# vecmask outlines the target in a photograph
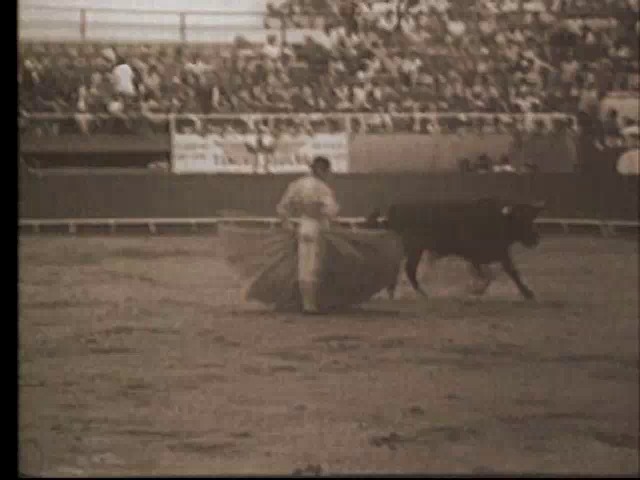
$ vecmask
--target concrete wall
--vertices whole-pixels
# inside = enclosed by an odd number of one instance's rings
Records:
[[[273,216],[275,206],[287,185],[294,177],[288,175],[268,176],[226,175],[173,175],[165,173],[144,172],[136,174],[44,173],[37,175],[28,172],[23,168],[20,173],[19,190],[19,214],[21,218],[33,218],[178,217],[182,218],[215,216],[223,209],[243,210],[250,214],[261,216]],[[467,198],[491,195],[514,199],[546,200],[548,206],[545,217],[638,219],[638,179],[611,175],[607,178],[588,178],[574,174],[550,174],[534,176],[523,176],[506,174],[465,175],[369,174],[350,174],[334,177],[332,182],[344,216],[365,216],[375,207],[383,208],[393,202],[404,201]]]

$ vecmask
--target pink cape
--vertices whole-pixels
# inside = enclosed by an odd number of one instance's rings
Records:
[[[321,233],[323,259],[318,292],[318,305],[321,310],[329,310],[362,303],[396,281],[404,254],[400,238],[390,232],[364,229],[354,230],[338,227]],[[301,302],[297,278],[297,242],[295,232],[279,228],[274,229],[242,227],[223,223],[218,229],[224,257],[234,270],[249,281],[246,297],[282,309],[301,309]]]

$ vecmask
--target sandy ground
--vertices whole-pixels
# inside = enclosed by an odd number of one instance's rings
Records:
[[[19,319],[19,401],[20,465],[24,473],[48,475],[123,475],[290,474],[298,469],[323,473],[464,473],[517,472],[607,474],[638,473],[638,250],[635,240],[551,236],[535,252],[516,247],[514,255],[525,280],[539,296],[536,303],[524,302],[502,272],[483,299],[471,299],[465,293],[469,275],[461,260],[445,259],[428,272],[425,261],[421,275],[432,296],[427,300],[417,298],[403,279],[396,301],[380,296],[359,309],[327,317],[278,314],[242,300],[239,279],[219,260],[215,236],[199,236],[115,237],[22,236],[20,240]]]

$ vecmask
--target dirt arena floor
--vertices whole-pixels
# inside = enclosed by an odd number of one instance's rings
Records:
[[[403,279],[396,301],[380,296],[358,309],[325,317],[279,314],[242,300],[240,280],[219,259],[214,235],[192,236],[113,237],[21,236],[19,256],[19,401],[20,465],[24,473],[40,475],[188,475],[323,473],[519,473],[631,474],[639,472],[638,248],[635,239],[547,236],[537,250],[513,249],[524,279],[539,296],[535,303],[524,302],[502,272],[482,299],[467,297],[468,272],[461,260],[444,259],[428,272],[425,261],[420,274],[432,297],[419,300]]]

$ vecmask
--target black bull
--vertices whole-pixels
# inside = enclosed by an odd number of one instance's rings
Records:
[[[386,228],[398,234],[402,239],[406,257],[405,272],[413,288],[422,295],[426,295],[418,283],[416,276],[418,266],[424,250],[428,252],[431,266],[437,259],[448,256],[459,256],[469,262],[473,275],[483,283],[472,292],[478,294],[484,293],[493,279],[488,264],[499,262],[525,298],[534,299],[534,293],[524,283],[510,256],[510,246],[518,242],[529,248],[537,246],[539,238],[534,221],[544,207],[542,203],[506,203],[494,198],[477,200],[441,203],[403,203],[390,206],[385,220],[380,220],[380,211],[376,210],[366,219],[365,228]],[[388,286],[389,295],[393,297],[397,284]]]

